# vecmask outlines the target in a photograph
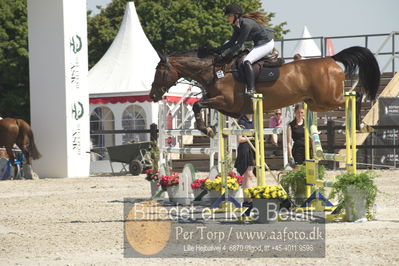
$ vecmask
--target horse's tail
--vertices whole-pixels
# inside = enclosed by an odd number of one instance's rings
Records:
[[[372,52],[368,49],[363,47],[355,46],[343,50],[332,57],[336,61],[343,63],[345,67],[345,73],[351,78],[358,68],[359,72],[359,80],[363,87],[363,90],[370,100],[375,100],[379,86],[380,82],[380,71],[378,63],[375,57]]]
[[[27,135],[29,139],[28,151],[32,158],[33,159],[35,160],[41,158],[41,155],[36,146],[34,139],[33,131],[32,130],[28,123],[21,119],[16,119],[16,122],[19,128],[19,134],[18,138],[24,139],[22,138],[24,137],[22,136]]]

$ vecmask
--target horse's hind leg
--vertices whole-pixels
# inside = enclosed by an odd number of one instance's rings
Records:
[[[357,92],[356,99],[356,130],[360,130],[361,126],[361,120],[362,122],[361,115],[361,106],[364,94]]]
[[[25,161],[23,165],[23,158],[19,158],[21,165],[22,170],[22,174],[25,179],[34,179],[33,176],[34,174],[31,165],[31,158],[29,150],[29,144],[18,144],[18,146],[21,150],[25,158],[24,157]]]
[[[13,174],[14,179],[16,177],[18,173],[18,169],[15,163],[15,159],[14,154],[12,150],[12,146],[10,147],[11,146],[6,146],[6,151],[9,158],[9,162],[14,170],[14,176]]]

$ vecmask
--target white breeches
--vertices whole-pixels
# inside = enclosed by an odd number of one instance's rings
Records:
[[[259,60],[264,57],[273,50],[274,46],[274,41],[272,38],[272,40],[268,42],[258,46],[254,47],[244,59],[243,62],[248,61],[252,62],[250,63],[252,64],[258,60]]]

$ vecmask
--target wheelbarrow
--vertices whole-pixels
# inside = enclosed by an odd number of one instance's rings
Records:
[[[139,142],[137,143],[128,144],[106,147],[109,157],[110,164],[113,175],[115,175],[114,170],[112,164],[116,162],[122,164],[122,169],[127,173],[128,171],[134,176],[141,174],[143,170],[151,167],[151,162],[149,156],[150,142]],[[126,168],[127,165],[129,167],[129,171]]]

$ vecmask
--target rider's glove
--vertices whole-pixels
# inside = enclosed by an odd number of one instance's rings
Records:
[[[209,53],[212,54],[219,54],[222,52],[217,48],[208,48]]]
[[[221,55],[219,54],[215,56],[214,61],[215,64],[224,64],[225,58]]]

